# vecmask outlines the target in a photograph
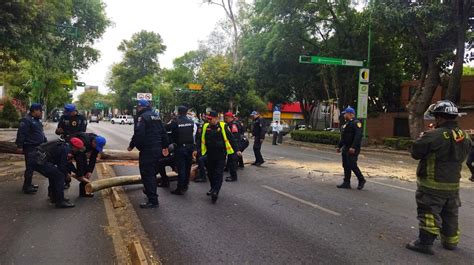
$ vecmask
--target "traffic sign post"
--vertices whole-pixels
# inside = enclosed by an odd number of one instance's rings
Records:
[[[139,100],[144,99],[150,101],[152,101],[153,97],[152,93],[137,93],[137,95],[136,99]]]

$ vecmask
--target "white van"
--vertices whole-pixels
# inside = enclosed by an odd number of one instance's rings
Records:
[[[111,124],[116,124],[114,123],[123,124],[121,125],[126,124],[132,125],[134,123],[133,116],[129,115],[119,115],[111,119]]]

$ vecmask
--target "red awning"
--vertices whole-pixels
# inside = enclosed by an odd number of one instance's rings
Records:
[[[295,102],[291,103],[283,104],[280,111],[283,113],[302,113],[301,107],[299,102]],[[272,103],[268,103],[267,105],[267,109],[270,111],[273,111],[273,105]]]

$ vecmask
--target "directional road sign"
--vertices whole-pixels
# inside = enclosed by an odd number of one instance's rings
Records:
[[[313,64],[317,64],[336,65],[343,66],[362,67],[363,65],[363,61],[350,60],[346,59],[334,58],[327,57],[311,56],[301,56],[299,57],[299,61],[300,63]]]

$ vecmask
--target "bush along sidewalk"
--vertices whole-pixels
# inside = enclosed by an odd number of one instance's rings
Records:
[[[292,131],[290,135],[293,140],[298,141],[326,144],[332,145],[336,145],[339,143],[340,137],[340,133],[338,132],[315,131],[308,130],[300,130],[296,131]]]
[[[397,150],[409,150],[412,146],[414,142],[415,141],[410,138],[402,137],[393,137],[389,138],[384,138],[383,140],[383,144],[388,147],[390,147]]]

